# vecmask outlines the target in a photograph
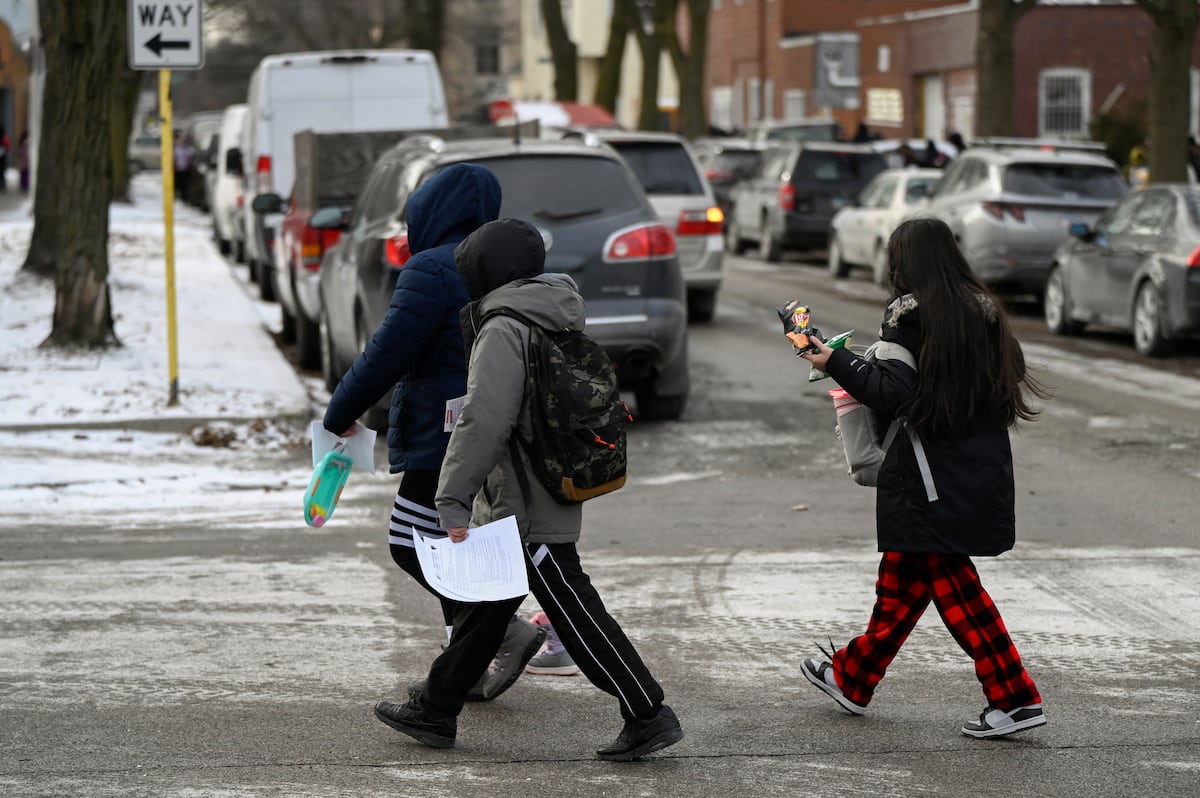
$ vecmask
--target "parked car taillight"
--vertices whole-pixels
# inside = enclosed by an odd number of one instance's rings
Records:
[[[1188,258],[1185,264],[1189,267],[1194,268],[1200,267],[1200,246],[1193,249]]]
[[[411,256],[408,239],[406,235],[400,235],[386,239],[385,244],[385,258],[389,267],[397,270],[403,267],[407,261]]]
[[[1021,222],[1025,221],[1024,209],[1020,206],[1009,203],[989,201],[981,203],[983,210],[996,219],[1002,221],[1006,213],[1012,216],[1014,220]]]
[[[710,170],[705,173],[706,178],[711,181],[718,181],[733,180],[733,173],[715,170]]]
[[[300,247],[300,257],[302,265],[307,271],[314,272],[318,271],[324,252],[329,248],[336,244],[340,237],[340,231],[327,229],[315,229],[305,226]]]
[[[724,215],[720,207],[711,207],[705,210],[686,210],[681,212],[675,235],[681,236],[702,235],[720,235],[723,229]]]
[[[778,194],[778,200],[780,209],[784,211],[793,211],[795,208],[795,187],[790,183],[786,183],[780,186]]]
[[[603,258],[607,262],[634,260],[661,260],[674,256],[676,250],[674,237],[668,228],[661,224],[640,224],[632,227],[622,229],[611,234],[605,244]]]
[[[261,155],[257,158],[256,169],[256,184],[258,193],[267,193],[272,191],[271,157],[266,155]]]

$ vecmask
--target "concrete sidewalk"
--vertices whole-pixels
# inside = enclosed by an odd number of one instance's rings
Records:
[[[210,218],[190,207],[176,205],[175,248],[179,404],[169,407],[168,337],[163,214],[160,186],[152,173],[134,179],[132,205],[113,205],[110,218],[109,283],[115,329],[122,346],[106,350],[66,352],[39,347],[50,331],[55,299],[54,283],[20,271],[32,228],[27,198],[14,203],[0,198],[0,250],[0,301],[3,307],[0,340],[0,429],[125,427],[139,429],[182,430],[212,421],[245,422],[257,419],[301,423],[312,415],[308,392],[275,343],[254,300],[212,242]]]

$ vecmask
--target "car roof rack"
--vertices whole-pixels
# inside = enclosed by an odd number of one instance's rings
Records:
[[[1028,137],[981,137],[970,140],[969,147],[1000,149],[1035,149],[1047,152],[1076,152],[1100,154],[1105,154],[1106,150],[1105,146],[1102,142],[1082,140],[1071,140]]]

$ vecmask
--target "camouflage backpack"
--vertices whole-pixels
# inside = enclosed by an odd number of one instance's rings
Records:
[[[576,504],[623,487],[626,477],[627,455],[625,425],[631,418],[628,408],[619,398],[618,383],[611,361],[602,347],[582,332],[548,330],[512,309],[500,308],[486,314],[481,323],[499,314],[513,318],[529,327],[530,337],[526,361],[526,396],[532,417],[532,439],[527,441],[515,433],[509,444],[515,462],[519,462],[516,449],[517,442],[526,452],[537,480],[559,504]],[[516,470],[526,496],[529,488],[522,468]]]

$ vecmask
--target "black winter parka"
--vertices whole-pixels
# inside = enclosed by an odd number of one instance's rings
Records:
[[[1011,550],[1015,541],[1015,492],[1011,444],[1006,425],[981,422],[955,438],[942,442],[921,439],[936,489],[937,501],[929,500],[910,435],[899,433],[887,452],[878,477],[876,512],[878,549],[884,551],[992,556]],[[899,361],[887,359],[874,364],[847,349],[835,349],[827,364],[827,372],[842,387],[864,405],[875,411],[882,429],[886,429],[895,415],[914,396],[920,375]],[[916,299],[908,295],[892,300],[886,312],[879,338],[904,345],[920,363],[922,327]]]

